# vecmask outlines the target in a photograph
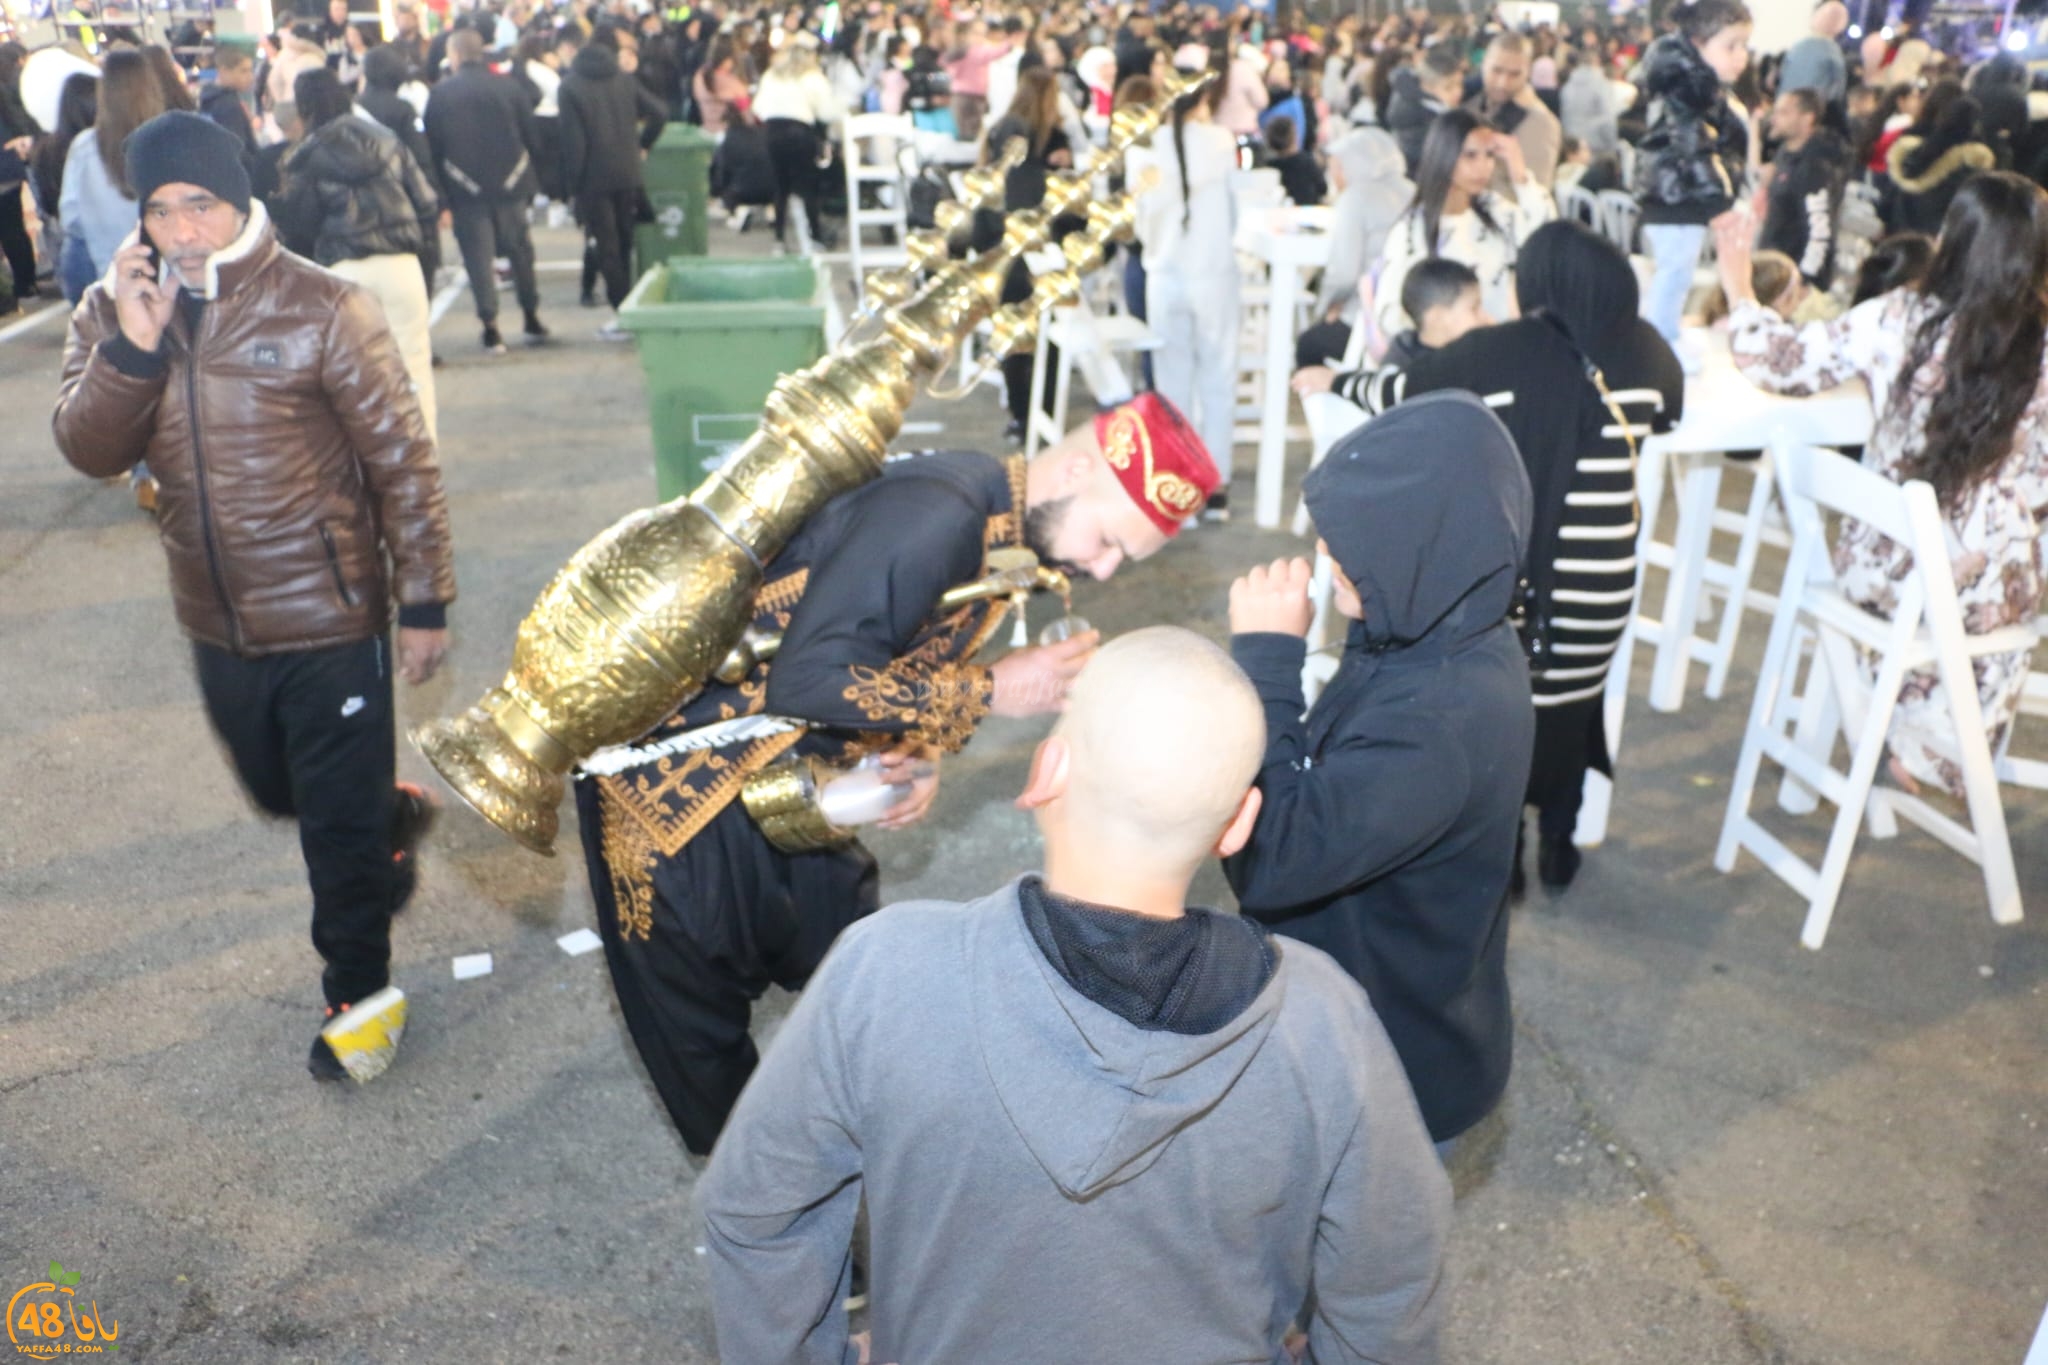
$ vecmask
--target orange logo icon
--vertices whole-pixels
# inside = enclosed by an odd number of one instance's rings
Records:
[[[18,1353],[38,1358],[116,1352],[119,1323],[103,1317],[95,1300],[84,1312],[79,1309],[76,1288],[81,1277],[77,1272],[65,1272],[60,1263],[50,1262],[47,1280],[31,1283],[16,1292],[8,1304],[5,1319],[8,1337]]]

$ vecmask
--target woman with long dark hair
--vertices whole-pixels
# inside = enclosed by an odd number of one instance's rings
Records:
[[[36,146],[31,157],[30,182],[38,212],[44,222],[44,231],[56,233],[57,248],[48,248],[54,257],[61,248],[62,234],[60,214],[62,178],[70,147],[78,136],[95,125],[99,80],[96,74],[76,73],[67,77],[60,90],[56,126]]]
[[[2044,582],[2037,514],[2048,500],[2048,194],[2016,174],[1989,171],[1963,183],[1950,204],[1933,259],[1923,280],[1862,303],[1835,321],[1796,328],[1757,304],[1751,282],[1750,243],[1739,225],[1717,230],[1721,275],[1732,306],[1732,344],[1737,364],[1752,381],[1775,392],[1804,395],[1862,377],[1879,418],[1862,463],[1891,479],[1929,481],[1939,498],[1951,532],[1952,567],[1966,631],[1977,634],[2032,621],[2043,610]],[[1932,672],[1908,673],[1890,729],[1891,772],[1909,790],[1926,781],[1962,795],[1948,700]],[[1832,555],[1837,585],[1853,602],[1888,616],[1911,554],[1870,527],[1845,518]],[[1976,658],[1978,697],[1994,752],[2011,725],[2029,670],[2029,651]]]
[[[351,96],[333,71],[323,68],[302,73],[294,83],[294,101],[306,133],[282,164],[283,191],[277,210],[277,231],[290,249],[363,286],[379,300],[418,396],[430,436],[437,428],[426,281],[418,262],[426,231],[437,227],[440,204],[432,183],[398,136],[370,118],[353,116]]]
[[[126,178],[121,148],[131,132],[168,109],[163,82],[147,57],[139,50],[117,49],[107,53],[102,70],[95,126],[76,137],[66,158],[60,197],[60,216],[66,230],[60,272],[67,299],[75,304],[90,284],[109,266],[123,239],[137,228],[141,213]]]
[[[1239,325],[1238,270],[1234,248],[1235,207],[1228,180],[1236,165],[1236,138],[1213,117],[1225,87],[1220,79],[1175,103],[1168,126],[1156,133],[1144,154],[1132,153],[1126,173],[1135,177],[1148,165],[1159,170],[1158,184],[1139,198],[1137,236],[1144,249],[1148,323],[1161,342],[1151,357],[1156,390],[1189,417],[1222,475],[1223,484],[1210,500],[1210,516],[1227,519],[1235,416],[1235,372]]]
[[[1530,176],[1518,141],[1494,130],[1468,109],[1454,109],[1438,116],[1427,133],[1417,167],[1413,201],[1385,240],[1376,288],[1376,315],[1382,336],[1391,337],[1415,325],[1400,309],[1401,288],[1409,270],[1419,260],[1441,257],[1470,266],[1480,277],[1483,306],[1492,318],[1515,317],[1515,268],[1522,243],[1537,226],[1554,216],[1550,197]],[[1510,200],[1490,192],[1498,162],[1505,162],[1516,192]]]
[[[1636,573],[1636,449],[1642,438],[1670,427],[1683,412],[1684,376],[1671,347],[1639,315],[1638,281],[1625,255],[1605,238],[1574,222],[1552,222],[1535,229],[1521,253],[1515,280],[1521,318],[1478,330],[1405,366],[1338,377],[1332,389],[1376,413],[1426,392],[1459,388],[1480,394],[1513,434],[1535,492],[1535,516],[1523,571],[1522,630],[1537,713],[1535,752],[1524,800],[1538,811],[1538,876],[1552,890],[1570,885],[1581,859],[1572,839],[1588,768],[1611,774],[1601,715],[1606,675],[1632,611]],[[1513,885],[1523,884],[1519,851]]]
[[[1035,208],[1044,199],[1049,173],[1073,166],[1071,145],[1060,119],[1060,93],[1052,72],[1040,67],[1019,72],[1016,93],[1006,111],[988,128],[984,146],[984,164],[999,158],[1014,140],[1025,143],[1024,159],[1008,173],[1005,189],[1004,212]],[[1030,352],[1004,358],[1003,365],[1012,439],[1022,439],[1032,386],[1033,358]],[[1019,302],[1031,296],[1031,271],[1019,261],[1011,269],[1001,298],[1005,304]],[[1082,224],[1077,220],[1055,224],[1055,238]],[[1049,349],[1049,364],[1057,365],[1056,352]]]
[[[723,136],[731,120],[744,120],[748,115],[749,94],[748,87],[739,70],[740,55],[731,37],[721,34],[712,40],[704,59],[693,76],[692,91],[702,126],[711,136]]]

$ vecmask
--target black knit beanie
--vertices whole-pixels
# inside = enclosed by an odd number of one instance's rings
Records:
[[[250,210],[251,183],[242,159],[242,144],[236,136],[209,118],[189,112],[170,111],[149,120],[128,136],[123,148],[128,181],[140,205],[146,206],[151,195],[164,184],[183,183],[205,189],[245,214]]]

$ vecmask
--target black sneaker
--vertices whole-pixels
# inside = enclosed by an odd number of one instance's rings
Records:
[[[537,312],[528,310],[525,315],[523,333],[528,345],[544,345],[551,337],[550,331],[542,322]]]
[[[1215,522],[1228,522],[1230,518],[1228,490],[1220,490],[1207,498],[1202,519]]]
[[[1025,435],[1024,424],[1013,417],[1006,423],[1004,437],[1007,442],[1016,445],[1022,445]]]
[[[1545,836],[1539,841],[1538,860],[1538,876],[1545,888],[1553,892],[1559,892],[1569,887],[1582,863],[1582,855],[1568,834],[1560,839]]]
[[[417,849],[437,819],[438,807],[424,789],[415,784],[401,782],[396,785],[396,800],[392,824],[393,859],[397,885],[393,903],[393,914],[403,910],[417,887]]]
[[[600,304],[593,290],[585,290],[580,293],[579,303],[582,308],[596,308]]]
[[[316,1034],[308,1057],[308,1070],[315,1080],[324,1083],[348,1080],[348,1073],[332,1050],[324,1036]],[[330,1018],[335,1012],[331,1007],[328,1012]]]
[[[482,335],[482,347],[487,352],[501,355],[506,354],[508,349],[496,324],[487,324],[484,329]]]

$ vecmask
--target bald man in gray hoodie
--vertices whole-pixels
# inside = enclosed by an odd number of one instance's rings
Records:
[[[731,1365],[857,1361],[844,1308],[857,1209],[864,1193],[870,1215],[871,1360],[909,1365],[1090,1361],[1289,1362],[1288,1335],[1300,1322],[1310,1361],[1434,1362],[1450,1193],[1396,1056],[1362,992],[1325,954],[1232,915],[1186,907],[1187,888],[1207,856],[1241,848],[1257,818],[1264,726],[1257,694],[1224,652],[1186,630],[1160,626],[1106,646],[1074,685],[1065,716],[1037,752],[1020,805],[1035,812],[1045,843],[1045,870],[977,902],[899,904],[847,930],[815,976],[741,1099],[700,1184],[721,1358]]]

